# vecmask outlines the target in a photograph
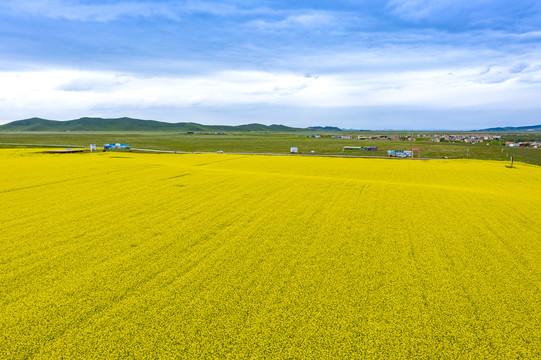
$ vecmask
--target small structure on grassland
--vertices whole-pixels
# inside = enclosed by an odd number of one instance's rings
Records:
[[[363,149],[363,147],[348,146],[344,146],[342,150],[343,155],[347,149],[349,151],[351,150],[362,151]]]
[[[104,144],[104,151],[111,150],[130,150],[131,145],[130,144],[120,143],[112,143],[108,144]]]
[[[290,147],[290,153],[298,153],[298,147]]]
[[[376,147],[368,147],[368,146],[363,149],[366,151],[376,151],[379,149]]]
[[[404,150],[388,150],[387,152],[389,157],[405,158],[412,157],[412,151]]]

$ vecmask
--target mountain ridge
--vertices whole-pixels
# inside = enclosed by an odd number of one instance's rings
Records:
[[[64,121],[43,119],[43,118],[34,117],[32,118],[13,121],[0,126],[0,130],[5,131],[161,131],[203,132],[230,131],[252,131],[293,132],[307,129],[291,127],[277,124],[267,125],[256,123],[246,124],[234,126],[232,125],[205,125],[192,122],[185,122],[171,123],[152,120],[137,119],[128,117],[114,118],[84,117],[77,119]]]
[[[258,123],[254,123],[239,125],[205,125],[193,122],[184,122],[172,123],[153,120],[145,120],[128,117],[112,118],[90,117],[82,117],[78,119],[62,121],[45,119],[36,117],[26,119],[13,121],[0,126],[0,131],[6,131],[10,132],[19,131],[49,131],[53,132],[76,131],[145,131],[168,132],[212,132],[231,131],[248,132],[252,131],[261,132],[272,132],[325,131],[337,132],[340,131],[361,131],[363,130],[343,129],[333,126],[312,126],[305,128],[300,128],[277,124],[267,125]],[[541,131],[541,125],[530,125],[532,126],[506,127],[496,127],[477,130],[469,130],[473,132],[537,132]],[[374,131],[383,131],[381,130],[371,130]]]
[[[514,127],[510,126],[506,127],[498,127],[482,129],[480,130],[475,130],[478,131],[490,131],[495,132],[493,131],[499,132],[497,131],[518,132],[530,131],[534,132],[537,131],[541,131],[541,125],[532,125],[530,126],[524,126]]]

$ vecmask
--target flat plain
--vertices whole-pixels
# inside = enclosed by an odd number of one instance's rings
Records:
[[[511,168],[504,162],[469,160],[402,160],[213,154],[153,154],[110,152],[52,155],[29,149],[0,149],[0,358],[18,359],[217,358],[393,358],[500,359],[540,357],[541,287],[541,167],[520,163]]]
[[[313,150],[317,156],[322,155],[342,156],[343,146],[366,147],[377,147],[378,151],[349,151],[344,155],[351,156],[386,157],[388,150],[410,150],[418,147],[423,158],[475,159],[509,161],[512,155],[514,160],[532,164],[541,165],[541,149],[527,147],[523,148],[502,146],[498,141],[491,141],[487,147],[486,142],[478,144],[469,144],[457,142],[446,142],[434,143],[421,138],[413,142],[398,140],[367,140],[320,138],[310,138],[310,131],[303,134],[271,132],[267,133],[251,132],[240,132],[223,135],[174,133],[169,132],[0,132],[0,149],[4,143],[84,146],[88,147],[90,143],[96,143],[98,148],[103,148],[103,143],[129,143],[135,148],[140,148],[190,152],[212,152],[223,151],[227,153],[264,153],[287,154],[292,146],[298,147],[301,154],[309,154]],[[502,135],[513,141],[541,141],[541,136],[539,132],[514,135],[510,134]],[[357,135],[367,136],[374,135],[392,135],[398,132],[364,132],[349,132],[355,139]],[[336,135],[349,134],[346,132],[335,132]]]

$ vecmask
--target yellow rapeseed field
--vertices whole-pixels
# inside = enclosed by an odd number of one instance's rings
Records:
[[[517,164],[512,169],[499,162],[458,160],[401,160],[207,154],[168,155],[123,153],[42,154],[36,149],[0,149],[0,359],[208,359],[219,358],[338,359],[358,358],[403,359],[538,359],[541,355],[541,167]]]

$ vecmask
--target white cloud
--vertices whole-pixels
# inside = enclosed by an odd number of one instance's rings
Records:
[[[83,92],[87,91],[108,92],[112,92],[119,89],[123,85],[130,81],[130,77],[125,75],[113,75],[105,73],[92,73],[80,75],[67,82],[62,84],[58,87],[58,90],[69,92]]]
[[[418,20],[426,18],[430,16],[433,12],[438,11],[445,7],[448,7],[452,1],[441,1],[419,0],[392,0],[388,2],[388,6],[394,14],[409,20]]]
[[[541,40],[541,31],[530,31],[521,33],[497,32],[492,32],[492,34],[491,35],[497,38],[516,40]]]
[[[315,28],[324,26],[335,25],[337,21],[333,14],[324,12],[308,12],[310,13],[305,13],[288,16],[280,20],[256,20],[249,23],[248,26],[256,27],[261,30],[285,30],[295,28],[295,29],[304,28]]]
[[[205,13],[219,16],[256,14],[273,14],[278,12],[264,7],[240,8],[234,5],[220,2],[191,0],[187,1],[122,1],[107,3],[83,3],[73,0],[8,0],[8,3],[3,5],[7,9],[17,13],[22,13],[58,19],[65,19],[75,21],[107,22],[124,17],[161,17],[179,21],[183,16],[196,13]]]
[[[225,71],[187,76],[139,76],[134,74],[94,71],[50,70],[27,72],[0,72],[0,119],[10,120],[21,117],[67,114],[79,116],[100,108],[133,110],[169,108],[223,108],[246,105],[275,106],[294,108],[311,108],[384,107],[411,106],[428,109],[454,109],[468,107],[476,108],[541,109],[538,99],[541,95],[541,67],[534,62],[520,63],[521,72],[516,72],[516,63],[508,61],[488,67],[479,65],[455,67],[434,64],[426,67],[398,71],[394,68],[374,67],[374,60],[369,58],[364,71],[325,73],[317,75],[309,75],[291,72],[241,71]],[[353,54],[352,60],[366,58]]]
[[[291,115],[306,108],[313,113],[328,114],[350,112],[350,118],[364,111],[377,118],[377,111],[387,117],[391,109],[413,108],[442,113],[468,109],[477,114],[482,110],[493,115],[496,108],[501,114],[532,110],[531,114],[541,112],[541,105],[538,100],[541,96],[541,50],[533,49],[516,53],[499,52],[492,50],[396,46],[350,52],[319,52],[295,56],[289,55],[278,60],[293,66],[270,66],[266,69],[239,69],[202,62],[195,65],[190,63],[169,64],[169,68],[182,68],[182,72],[152,73],[134,73],[111,71],[78,71],[67,69],[40,69],[32,71],[0,71],[0,121],[36,116],[64,119],[86,115],[101,116],[108,114],[165,119],[174,118],[174,114],[190,109],[191,113],[206,113],[210,123],[211,116],[236,118],[241,107],[256,109],[251,114],[262,114],[272,108],[286,109]]]
[[[25,110],[32,112],[46,113],[55,108],[60,106],[67,111],[77,109],[82,112],[95,107],[133,107],[137,108],[179,106],[221,106],[254,103],[281,103],[286,98],[299,97],[302,91],[318,80],[301,75],[289,74],[278,74],[249,71],[227,71],[206,76],[173,77],[147,76],[143,77],[132,75],[101,72],[62,70],[45,70],[30,72],[8,72],[0,73],[0,81],[3,85],[0,91],[0,97],[3,101],[0,105],[1,112],[5,115],[11,110]]]
[[[82,4],[76,1],[60,0],[25,0],[12,2],[8,6],[12,11],[25,13],[57,19],[63,18],[68,20],[104,22],[114,20],[121,16],[139,16],[143,17],[160,16],[170,18],[178,19],[178,15],[173,11],[169,5],[149,2],[122,2],[106,4]]]

